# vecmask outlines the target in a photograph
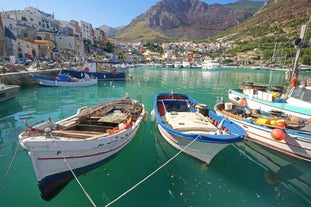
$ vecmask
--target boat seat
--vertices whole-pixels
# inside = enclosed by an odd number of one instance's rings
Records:
[[[184,112],[176,112],[172,113],[167,113],[165,116],[166,121],[171,125],[174,130],[181,131],[206,131],[210,132],[212,131],[216,131],[217,129],[210,121],[201,114],[200,113]]]

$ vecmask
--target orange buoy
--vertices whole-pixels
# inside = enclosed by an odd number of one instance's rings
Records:
[[[311,124],[311,118],[308,118],[307,121],[308,124]]]
[[[290,83],[291,87],[296,87],[297,85],[297,78],[298,77],[294,76],[291,78],[291,82]]]
[[[277,120],[276,125],[277,127],[284,128],[286,127],[286,124],[284,120]]]
[[[287,134],[283,131],[285,130],[279,129],[274,129],[271,131],[271,135],[274,139],[278,140],[282,140],[285,139],[286,135]]]

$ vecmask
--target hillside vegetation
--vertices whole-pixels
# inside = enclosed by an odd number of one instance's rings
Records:
[[[212,38],[214,39],[219,38],[226,39],[226,41],[232,41],[238,46],[228,52],[235,54],[240,53],[245,53],[254,56],[258,56],[266,61],[275,62],[283,61],[283,64],[290,64],[294,58],[296,50],[292,44],[293,40],[299,37],[301,26],[309,21],[311,13],[311,0],[273,0],[275,1],[270,1],[252,17],[246,20],[242,23],[223,32]],[[306,38],[306,48],[310,43],[310,26]],[[276,57],[276,53],[277,51],[277,57],[282,60],[273,59],[273,53]],[[308,52],[308,48],[303,51],[306,55]]]

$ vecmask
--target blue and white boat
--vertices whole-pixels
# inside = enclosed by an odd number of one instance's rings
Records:
[[[288,115],[296,116],[304,118],[311,118],[311,86],[299,85],[301,86],[293,87],[288,94],[281,95],[276,91],[264,89],[255,84],[250,83],[246,83],[242,88],[228,90],[228,96],[230,101],[237,104],[241,104],[249,107],[255,109],[259,109],[268,112],[278,112],[283,114]],[[277,96],[276,98],[273,96]]]
[[[98,81],[125,81],[126,79],[126,71],[128,68],[123,64],[114,64],[101,61],[91,60],[87,60],[84,65],[82,69],[78,68],[68,68],[62,69],[63,72],[70,75],[71,76],[77,78],[83,78],[87,73],[89,77],[93,77],[98,79]]]
[[[78,79],[79,78],[72,78],[71,76],[64,74],[59,73],[56,77],[50,77],[38,74],[32,74],[32,76],[36,81],[39,85],[45,86],[58,87],[68,87],[89,86],[98,84],[97,78],[94,78],[86,77]]]
[[[242,141],[246,133],[243,128],[223,117],[217,115],[206,107],[206,105],[201,104],[190,96],[184,94],[174,93],[161,93],[155,95],[153,109],[151,116],[155,118],[158,129],[165,140],[175,148],[208,164],[209,164],[214,157],[223,149],[230,144]]]

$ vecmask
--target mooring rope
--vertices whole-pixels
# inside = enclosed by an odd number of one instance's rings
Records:
[[[13,163],[16,157],[17,151],[18,153],[19,143],[17,143],[17,146],[11,161],[8,168],[6,173],[3,178],[0,184],[0,189],[1,189],[8,175],[10,170],[11,170]]]
[[[120,199],[141,184],[157,172],[164,167],[174,159],[186,149],[201,136],[198,136],[188,144],[177,153],[171,158],[155,170],[150,174],[136,184],[119,196],[111,202],[104,206],[107,207],[111,205]]]
[[[87,192],[82,185],[78,179],[70,165],[67,160],[64,154],[63,155],[63,151],[60,146],[57,140],[55,141],[58,146],[58,148],[60,151],[65,163],[66,163],[66,164],[68,168],[71,172],[77,182],[82,190],[89,200],[94,207],[96,207],[96,204],[95,203]],[[53,138],[56,138],[51,134],[53,133],[50,133]]]

